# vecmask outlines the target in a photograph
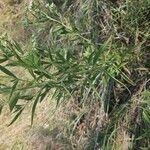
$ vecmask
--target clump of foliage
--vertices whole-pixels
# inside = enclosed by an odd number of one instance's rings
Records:
[[[70,101],[78,105],[81,110],[87,107],[91,108],[94,103],[98,103],[101,114],[99,116],[107,116],[105,125],[101,125],[104,119],[99,119],[96,124],[95,131],[99,133],[94,135],[94,148],[102,147],[104,149],[111,149],[116,147],[115,139],[117,139],[117,132],[121,125],[123,118],[136,112],[130,113],[130,110],[136,108],[140,109],[136,118],[142,119],[133,130],[142,126],[144,121],[145,126],[149,126],[149,119],[147,114],[150,113],[148,103],[144,106],[142,101],[134,101],[133,97],[138,93],[141,97],[144,88],[140,91],[142,85],[149,91],[148,81],[149,77],[149,67],[148,63],[149,59],[149,28],[150,4],[149,0],[142,2],[138,1],[125,1],[119,2],[90,0],[74,1],[67,0],[63,3],[55,1],[48,0],[46,1],[35,1],[27,11],[24,21],[25,29],[30,33],[27,47],[21,46],[18,42],[2,37],[0,43],[1,56],[0,59],[0,70],[11,78],[9,86],[4,84],[0,87],[2,93],[6,92],[9,93],[9,102],[10,111],[16,114],[10,125],[18,118],[28,103],[33,103],[32,110],[32,124],[37,104],[43,101],[47,94],[52,93],[53,97],[56,101],[58,105],[65,102]],[[136,149],[139,144],[136,140],[137,138],[142,144],[139,146],[147,146],[149,142],[147,127],[145,133],[140,128],[141,134],[136,136],[136,129],[134,135],[135,139],[132,147]],[[29,73],[31,77],[27,79],[23,75],[19,76],[12,68],[24,68],[24,71]],[[78,117],[77,121],[79,122],[82,117]],[[139,136],[146,137],[144,140]]]

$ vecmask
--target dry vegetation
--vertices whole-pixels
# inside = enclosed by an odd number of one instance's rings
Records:
[[[0,117],[0,150],[57,150],[127,150],[131,149],[136,150],[149,150],[150,141],[150,73],[150,50],[150,28],[150,4],[149,0],[143,2],[134,0],[113,1],[81,0],[72,1],[72,0],[61,1],[41,0],[33,1],[31,6],[31,1],[11,0],[4,1],[0,0],[0,32],[1,36],[0,47],[0,68],[2,72],[0,72],[0,111],[3,105],[2,113]],[[15,119],[12,124],[8,126],[13,118]],[[24,6],[30,5],[29,8]]]

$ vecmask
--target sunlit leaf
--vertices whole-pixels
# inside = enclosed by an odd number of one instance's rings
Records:
[[[17,78],[13,73],[6,68],[0,65],[0,70],[6,74],[14,78]]]

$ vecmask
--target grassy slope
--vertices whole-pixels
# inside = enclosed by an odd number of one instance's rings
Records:
[[[148,33],[148,29],[145,23],[149,24],[150,23],[143,18],[138,17],[136,13],[138,10],[136,5],[130,7],[136,11],[131,11],[131,14],[127,14],[128,18],[124,18],[125,10],[120,6],[121,12],[116,6],[113,14],[120,17],[122,22],[117,22],[120,18],[118,20],[113,16],[117,20],[113,20],[117,27],[113,26],[115,30],[114,29],[115,33],[111,32],[109,33],[106,31],[110,29],[110,26],[112,17],[108,6],[106,9],[106,18],[101,18],[104,19],[104,25],[103,22],[99,25],[103,32],[104,40],[111,34],[113,35],[117,44],[113,43],[114,45],[113,50],[118,47],[122,50],[128,49],[129,46],[133,44],[135,47],[135,51],[133,51],[126,56],[128,57],[124,59],[128,61],[124,68],[124,72],[134,81],[136,85],[129,87],[131,91],[131,95],[125,90],[120,87],[114,86],[117,95],[116,99],[120,99],[122,101],[131,100],[131,104],[127,105],[122,105],[126,107],[123,112],[119,109],[114,110],[108,121],[107,116],[103,117],[99,111],[98,105],[94,106],[90,108],[84,108],[81,112],[75,108],[72,109],[80,114],[84,110],[88,114],[85,122],[79,126],[79,129],[76,129],[76,134],[73,141],[68,140],[64,135],[59,134],[59,130],[64,130],[58,125],[64,121],[65,123],[69,123],[65,120],[67,111],[63,112],[63,114],[61,109],[56,116],[55,114],[50,120],[51,112],[48,106],[49,102],[43,102],[37,112],[39,115],[35,119],[35,127],[31,130],[29,126],[30,124],[30,109],[27,107],[21,119],[14,124],[10,127],[5,126],[9,119],[9,113],[6,111],[1,117],[2,122],[0,125],[0,132],[2,136],[0,140],[0,149],[37,149],[41,150],[44,149],[46,144],[49,146],[49,149],[57,149],[61,147],[67,150],[66,145],[67,145],[69,150],[71,143],[76,145],[78,149],[83,149],[84,142],[88,136],[89,140],[93,139],[91,132],[93,128],[95,128],[96,117],[98,116],[102,117],[104,129],[106,124],[110,121],[110,126],[115,124],[115,128],[113,125],[113,133],[111,128],[109,132],[112,132],[112,137],[108,143],[108,150],[110,144],[115,149],[125,150],[130,147],[139,148],[139,143],[137,142],[136,147],[134,147],[133,142],[135,143],[134,137],[138,136],[140,128],[143,128],[137,123],[141,123],[139,120],[140,109],[141,103],[144,99],[142,92],[145,91],[148,78],[147,74],[149,66],[146,67],[145,64],[149,65],[148,64],[147,56],[149,52],[145,52],[145,48],[147,44],[146,33]],[[2,10],[4,15],[2,15],[4,22],[5,26],[1,29],[1,33],[2,32],[6,31],[18,41],[23,40],[24,42],[24,31],[22,27],[22,23],[14,20],[20,20],[20,11],[16,10],[17,12],[16,14],[10,10],[15,6],[11,6],[6,10]],[[138,15],[143,17],[142,10],[140,10]],[[51,103],[51,109],[55,109],[54,108],[55,103]],[[58,139],[64,137],[65,143]],[[43,121],[48,121],[45,128]],[[90,125],[90,132],[86,127]],[[12,33],[12,29],[18,29],[13,32]],[[117,52],[110,56],[117,55]],[[17,5],[17,10],[21,7]],[[116,25],[123,26],[120,28]],[[119,4],[123,6],[123,2]],[[140,8],[142,9],[146,7],[144,6]],[[140,23],[142,19],[144,23]],[[67,108],[71,108],[70,104]],[[118,115],[120,118],[115,117]],[[8,117],[8,120],[4,119]],[[16,134],[13,136],[14,132]],[[107,29],[105,29],[105,25]],[[118,41],[115,39],[119,39]],[[117,120],[115,123],[115,119]]]

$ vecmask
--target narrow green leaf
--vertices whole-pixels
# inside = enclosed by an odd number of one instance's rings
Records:
[[[4,53],[6,47],[2,45],[1,44],[0,42],[0,51],[1,49]]]
[[[52,53],[50,48],[46,49],[48,50],[49,57],[52,62],[53,60]]]
[[[96,64],[99,59],[101,54],[105,51],[108,45],[112,40],[112,36],[110,36],[106,42],[95,52],[95,54],[93,58],[93,64]]]
[[[16,104],[15,106],[15,110],[14,108],[13,113],[17,113],[21,108],[22,110],[23,105]]]
[[[61,84],[65,91],[66,91],[70,98],[72,98],[72,101],[74,99],[72,94],[67,88],[63,82]]]
[[[146,121],[150,124],[150,113],[147,113],[149,112],[145,110],[143,113],[143,116]]]
[[[96,64],[99,58],[100,58],[100,54],[103,52],[102,49],[98,49],[95,53],[95,55],[93,57],[93,64]]]
[[[13,73],[4,67],[0,65],[0,70],[6,74],[12,77],[17,78]]]
[[[121,85],[125,87],[128,91],[131,96],[131,92],[127,86],[123,83],[110,74],[111,73],[106,72],[109,76]]]
[[[34,73],[32,69],[28,68],[28,70],[31,76],[36,80],[36,75]]]
[[[22,54],[23,54],[23,51],[20,45],[19,46],[19,42],[18,44],[15,40],[13,44],[14,46],[18,51],[19,52]]]
[[[44,98],[45,98],[48,93],[50,89],[47,87],[43,93],[42,93],[39,101],[42,102]]]
[[[24,109],[24,107],[20,109],[13,119],[8,126],[12,125],[18,118],[21,114]]]
[[[75,17],[71,16],[70,15],[69,19],[71,27],[73,31],[78,31],[75,21]]]
[[[55,89],[55,90],[51,98],[51,99],[55,99],[57,96],[59,92],[58,89]]]
[[[71,53],[69,49],[67,52],[66,58],[68,62],[69,61],[71,57]]]
[[[0,104],[0,115],[2,112],[3,106]]]
[[[7,58],[0,58],[0,63],[2,63],[8,60]]]
[[[59,93],[61,92],[57,93],[56,100],[57,104],[56,102],[56,107],[60,106],[59,105],[62,101],[61,102],[63,95],[63,93]]]
[[[11,89],[12,88],[3,84],[0,84],[0,94],[4,93],[2,94],[6,93],[10,93]]]
[[[90,63],[91,62],[94,55],[95,51],[91,53],[88,58],[88,62]]]
[[[50,4],[48,5],[52,4],[52,0],[45,0]]]
[[[33,99],[34,96],[32,95],[20,95],[19,98],[20,99],[29,101]]]
[[[122,72],[121,71],[121,76],[129,83],[134,86],[135,86],[135,83],[126,75]]]
[[[18,83],[18,81],[17,79],[12,87],[9,98],[9,102],[11,98],[13,93],[15,90]]]
[[[12,111],[17,103],[19,99],[19,92],[18,92],[14,95],[15,96],[11,98],[9,104],[10,111]]]
[[[65,62],[66,61],[64,57],[62,57],[64,56],[59,53],[57,53],[58,58],[63,62]]]
[[[31,118],[31,126],[33,123],[33,121],[36,107],[40,98],[42,91],[44,88],[44,87],[40,89],[36,98],[35,99],[34,103],[33,104]]]
[[[17,52],[13,49],[12,49],[14,54],[18,60],[20,62],[18,63],[26,64],[24,62]]]

